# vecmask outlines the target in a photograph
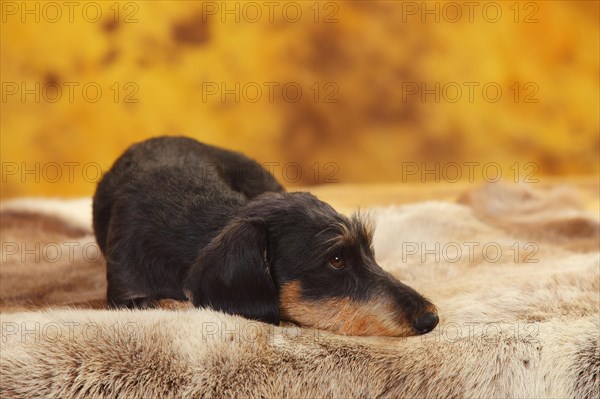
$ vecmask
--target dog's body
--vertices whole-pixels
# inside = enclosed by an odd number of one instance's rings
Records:
[[[240,154],[220,149],[184,137],[162,137],[148,140],[132,146],[115,163],[99,184],[94,199],[93,221],[97,241],[107,260],[108,303],[117,307],[144,307],[158,299],[191,299],[195,306],[208,307],[275,324],[282,318],[347,334],[366,335],[411,335],[430,331],[437,323],[434,306],[409,287],[402,284],[386,273],[375,263],[370,244],[371,234],[358,217],[348,219],[309,193],[286,193],[272,175],[254,161]]]
[[[108,275],[108,303],[118,307],[132,305],[146,305],[156,298],[185,299],[182,289],[184,280],[200,249],[204,248],[248,200],[267,191],[282,192],[282,188],[269,173],[253,161],[240,154],[222,150],[187,138],[156,138],[133,146],[123,154],[99,184],[94,200],[94,228],[98,243],[103,253],[107,255]],[[258,172],[251,181],[242,174],[250,166]],[[115,267],[115,260],[120,266],[125,263],[128,267]]]

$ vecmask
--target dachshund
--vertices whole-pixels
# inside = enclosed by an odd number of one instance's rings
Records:
[[[376,263],[372,246],[373,228],[370,222],[358,214],[348,217],[337,212],[329,205],[307,192],[287,192],[265,168],[242,154],[211,146],[186,137],[157,137],[133,145],[122,154],[98,184],[93,200],[93,223],[96,240],[107,262],[107,301],[111,308],[149,308],[160,299],[189,300],[196,307],[208,308],[276,325],[282,320],[347,335],[409,336],[428,333],[439,323],[436,308],[430,301],[386,272]]]

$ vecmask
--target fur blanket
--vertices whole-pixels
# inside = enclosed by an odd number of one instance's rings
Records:
[[[528,188],[493,185],[463,195],[459,203],[433,202],[373,209],[377,227],[374,244],[379,264],[432,300],[439,307],[440,326],[425,336],[405,338],[349,337],[287,325],[276,327],[212,311],[164,303],[164,309],[137,311],[103,311],[105,288],[104,265],[89,227],[90,201],[15,201],[3,204],[0,297],[2,332],[0,366],[0,388],[2,397],[325,397],[347,398],[352,397],[555,397],[596,398],[600,396],[599,309],[599,222],[580,208],[569,190],[534,191]]]

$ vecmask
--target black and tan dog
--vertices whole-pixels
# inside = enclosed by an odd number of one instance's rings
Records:
[[[287,193],[267,170],[243,155],[203,144],[192,139],[180,137],[160,137],[133,145],[115,163],[98,185],[93,204],[93,221],[97,241],[107,261],[108,303],[115,307],[145,307],[160,299],[191,300],[196,307],[206,307],[274,324],[284,320],[349,335],[407,336],[429,332],[438,324],[438,317],[432,304],[413,289],[396,280],[377,265],[371,244],[373,230],[358,216],[347,218],[309,193]]]

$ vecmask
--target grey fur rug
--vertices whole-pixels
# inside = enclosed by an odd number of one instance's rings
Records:
[[[349,337],[292,326],[275,327],[208,310],[175,308],[140,311],[103,311],[104,267],[102,259],[77,250],[67,259],[64,251],[57,257],[60,246],[94,249],[88,218],[89,200],[72,202],[50,201],[13,201],[2,205],[2,264],[0,270],[0,318],[2,329],[0,360],[0,388],[2,397],[198,397],[335,398],[522,397],[599,398],[600,371],[599,222],[581,209],[568,190],[535,191],[528,188],[492,185],[465,195],[460,203],[429,202],[373,210],[377,223],[375,249],[379,264],[432,300],[438,306],[441,323],[431,334],[407,338]],[[39,243],[40,257],[23,254]]]

